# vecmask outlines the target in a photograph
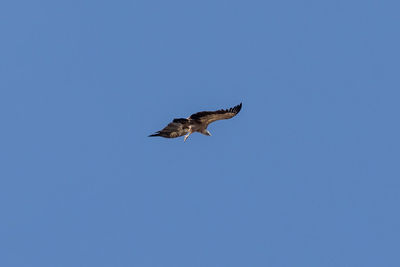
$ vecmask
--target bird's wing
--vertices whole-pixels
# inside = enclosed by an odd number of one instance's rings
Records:
[[[182,136],[188,133],[189,131],[189,119],[180,118],[179,119],[175,119],[170,123],[163,129],[155,133],[156,134],[149,135],[149,137],[158,136],[164,137],[167,138],[174,138]]]
[[[206,125],[204,126],[207,126],[211,123],[218,120],[229,119],[237,115],[240,111],[242,107],[242,103],[240,103],[240,104],[232,108],[223,110],[223,109],[215,111],[206,111],[200,112],[193,114],[188,118],[190,119],[199,122]]]

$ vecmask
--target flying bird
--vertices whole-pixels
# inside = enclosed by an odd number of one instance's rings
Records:
[[[208,125],[213,122],[218,120],[229,119],[237,115],[240,111],[242,107],[242,103],[241,103],[233,108],[227,109],[223,109],[215,111],[204,111],[193,114],[187,118],[176,118],[163,129],[149,136],[150,137],[159,136],[167,138],[174,138],[179,137],[185,135],[184,142],[192,133],[197,132],[211,137],[211,133],[207,129]]]

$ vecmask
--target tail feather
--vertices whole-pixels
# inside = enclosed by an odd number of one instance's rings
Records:
[[[150,137],[161,136],[160,132],[159,132],[152,134],[147,137]]]

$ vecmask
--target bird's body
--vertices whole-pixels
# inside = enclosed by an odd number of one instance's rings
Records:
[[[205,135],[211,136],[210,132],[207,129],[208,125],[216,120],[229,119],[233,117],[240,112],[242,106],[242,103],[232,108],[224,110],[223,109],[215,111],[204,111],[193,114],[187,118],[176,118],[163,129],[153,134],[149,137],[158,136],[169,138],[174,138],[179,137],[185,135],[184,142],[188,138],[191,133],[197,132],[201,133]]]

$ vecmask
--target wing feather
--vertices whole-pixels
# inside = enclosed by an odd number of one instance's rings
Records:
[[[193,114],[189,117],[189,119],[194,120],[203,124],[206,126],[211,123],[218,120],[229,119],[237,115],[240,111],[242,107],[242,103],[240,103],[240,104],[232,108],[228,109],[223,109],[215,111],[206,111],[200,112]]]

